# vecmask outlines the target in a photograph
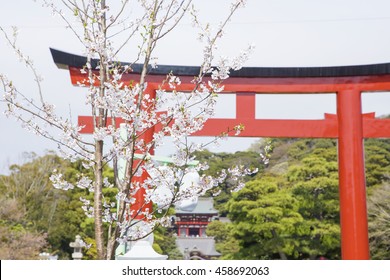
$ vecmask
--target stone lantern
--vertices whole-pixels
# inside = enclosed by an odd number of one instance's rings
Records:
[[[82,248],[85,247],[85,243],[82,240],[80,235],[76,235],[76,237],[75,241],[70,243],[69,245],[74,249],[74,252],[72,254],[72,258],[75,260],[81,260],[83,256],[82,252]]]

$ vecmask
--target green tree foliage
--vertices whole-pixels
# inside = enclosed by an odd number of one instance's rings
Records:
[[[212,153],[206,150],[201,152],[197,152],[195,155],[197,160],[208,163],[210,167],[209,169],[205,171],[205,174],[214,176],[223,169],[227,169],[233,166],[237,165],[241,165],[252,169],[257,168],[261,171],[264,166],[262,159],[258,153],[254,151],[240,151],[233,154],[227,153]],[[226,216],[227,212],[225,208],[227,202],[231,196],[232,186],[234,186],[236,182],[233,181],[228,178],[225,182],[220,185],[220,189],[221,191],[218,196],[214,196],[215,203],[215,207],[219,212],[219,216]],[[256,173],[252,177],[248,176],[245,177],[245,180],[249,180],[254,177],[256,177]]]
[[[377,259],[381,260],[386,259],[390,259],[390,185],[386,184],[374,190],[368,202],[369,234],[371,255],[372,259]]]
[[[0,202],[0,259],[5,260],[19,260],[38,259],[38,255],[46,247],[45,235],[39,232],[33,228],[32,224],[24,220],[26,214],[17,200],[11,198],[1,197]]]
[[[227,222],[223,222],[216,220],[209,224],[206,230],[206,235],[214,237],[216,244],[215,249],[222,254],[221,259],[226,260],[232,260],[237,259],[236,256],[240,249],[239,241],[234,237],[233,232],[233,225]]]
[[[337,163],[334,158],[332,149],[317,148],[310,154],[303,158],[301,164],[291,166],[286,176],[291,188],[292,195],[297,201],[298,211],[304,220],[304,227],[311,230],[305,232],[300,239],[299,251],[300,251],[299,257],[312,259],[321,256],[325,256],[331,259],[336,259],[340,257],[340,246],[339,209],[338,178]]]
[[[59,166],[59,162],[55,156],[49,155],[40,158],[33,153],[29,154],[25,154],[24,157],[27,162],[21,165],[13,165],[9,167],[10,174],[7,176],[2,176],[0,180],[1,191],[0,196],[3,201],[12,201],[18,208],[13,211],[13,215],[5,215],[3,222],[7,224],[12,223],[13,216],[18,217],[19,222],[23,228],[37,233],[41,233],[41,236],[46,236],[52,224],[58,201],[62,198],[64,198],[63,194],[52,187],[48,178],[53,170]],[[36,258],[39,256],[34,252]]]
[[[270,178],[263,180],[256,180],[247,183],[245,188],[239,192],[233,194],[232,198],[228,203],[229,217],[233,222],[233,234],[238,241],[239,239],[240,251],[235,255],[241,259],[260,259],[277,258],[286,259],[290,254],[294,254],[295,242],[295,236],[302,230],[299,226],[303,221],[296,208],[296,201],[287,189],[279,189],[274,179]]]
[[[48,244],[47,250],[54,254],[58,254],[61,260],[70,258],[72,250],[69,245],[74,239],[77,234],[81,234],[83,238],[93,237],[93,221],[89,223],[81,207],[80,197],[87,197],[91,196],[88,190],[76,188],[67,192],[53,188],[49,178],[55,169],[63,171],[64,176],[72,183],[77,182],[79,172],[86,172],[82,167],[81,162],[70,163],[61,159],[55,155],[50,153],[42,157],[38,157],[32,153],[25,155],[26,163],[19,165],[14,165],[10,166],[10,174],[7,176],[2,176],[0,180],[0,187],[1,191],[0,198],[15,201],[19,207],[18,213],[24,213],[20,219],[22,224],[26,224],[34,232],[39,232],[41,236],[45,236]]]
[[[279,139],[273,143],[273,152],[270,164],[261,177],[247,183],[245,188],[232,196],[228,204],[228,217],[233,221],[232,234],[238,241],[240,248],[234,257],[248,259],[313,259],[322,256],[332,259],[340,258],[338,182],[337,161],[335,142],[331,140],[315,140],[305,139],[299,140]],[[283,172],[274,172],[276,166],[287,162]]]
[[[366,139],[365,142],[365,157],[366,179],[366,183],[370,193],[373,187],[377,187],[385,183],[389,183],[390,177],[390,141],[383,139]]]

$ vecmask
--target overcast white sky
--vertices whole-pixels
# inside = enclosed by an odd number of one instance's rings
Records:
[[[248,0],[245,8],[238,11],[226,31],[226,35],[219,44],[221,53],[232,56],[250,43],[255,43],[256,49],[246,66],[322,66],[366,64],[390,62],[390,0]],[[0,26],[11,32],[11,25],[19,28],[19,42],[24,51],[33,59],[39,71],[44,77],[44,91],[48,100],[57,105],[59,109],[65,112],[71,107],[74,120],[80,114],[86,114],[83,99],[84,90],[71,86],[67,71],[57,69],[52,60],[49,49],[51,47],[81,55],[83,48],[61,20],[53,17],[48,9],[41,7],[40,1],[24,0],[0,0]],[[322,118],[324,112],[335,113],[335,95],[273,96],[258,97],[256,103],[257,107],[256,118]],[[0,114],[0,174],[4,172],[8,164],[18,162],[23,152],[34,151],[41,155],[47,149],[55,149],[56,145],[24,131],[15,121]],[[158,50],[159,64],[198,65],[201,58],[201,46],[190,24],[181,24],[176,32],[163,41]],[[6,73],[23,92],[33,96],[36,91],[32,82],[32,77],[18,61],[0,35],[0,73]],[[216,0],[210,1],[198,0],[194,1],[201,13],[203,18],[214,24],[218,24],[223,17],[230,1]],[[368,93],[363,95],[363,112],[376,111],[378,115],[390,114],[390,93]],[[215,151],[233,151],[247,148],[250,141],[232,140]],[[127,53],[121,57],[125,60],[131,60],[132,52],[130,46]],[[218,117],[230,116],[224,114],[225,109],[218,110]],[[4,104],[0,102],[0,111],[4,111]]]

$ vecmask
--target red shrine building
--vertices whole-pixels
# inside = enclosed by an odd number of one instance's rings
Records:
[[[175,226],[177,229],[177,235],[180,237],[202,237],[206,236],[206,230],[207,226],[212,220],[218,216],[218,212],[213,206],[213,200],[210,198],[204,198],[199,198],[198,203],[193,211],[176,210]]]
[[[217,258],[222,255],[215,250],[215,242],[213,238],[206,235],[206,229],[209,223],[218,217],[218,211],[213,206],[213,198],[200,197],[196,206],[192,211],[176,210],[174,226],[177,231],[177,238],[176,243],[179,249],[186,259],[208,259]]]

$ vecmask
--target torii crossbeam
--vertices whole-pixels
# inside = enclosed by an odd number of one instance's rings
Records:
[[[341,243],[342,259],[369,259],[369,250],[367,216],[365,175],[363,149],[363,138],[390,138],[390,120],[384,119],[376,119],[374,113],[362,114],[361,103],[361,92],[390,91],[390,63],[353,66],[323,67],[267,68],[249,67],[233,72],[230,78],[224,82],[224,92],[236,93],[236,119],[211,119],[207,121],[203,129],[193,136],[216,136],[225,128],[231,128],[240,123],[245,124],[245,129],[239,136],[254,137],[286,137],[309,138],[338,138],[338,146]],[[263,120],[255,118],[255,94],[279,94],[281,93],[311,94],[322,93],[335,93],[337,97],[337,115],[326,114],[323,120]],[[199,67],[175,66],[162,65],[152,70],[148,78],[149,93],[153,94],[167,74],[172,71],[175,75],[180,76],[182,83],[179,90],[191,90],[193,86],[191,79],[199,73]],[[79,72],[86,62],[86,57],[70,54],[51,49],[54,60],[58,67],[69,69],[71,77],[72,84],[76,85],[87,77]],[[80,116],[79,124],[85,125],[83,133],[93,133],[92,117]],[[140,65],[132,65],[134,72],[123,76],[123,81],[139,80]]]

